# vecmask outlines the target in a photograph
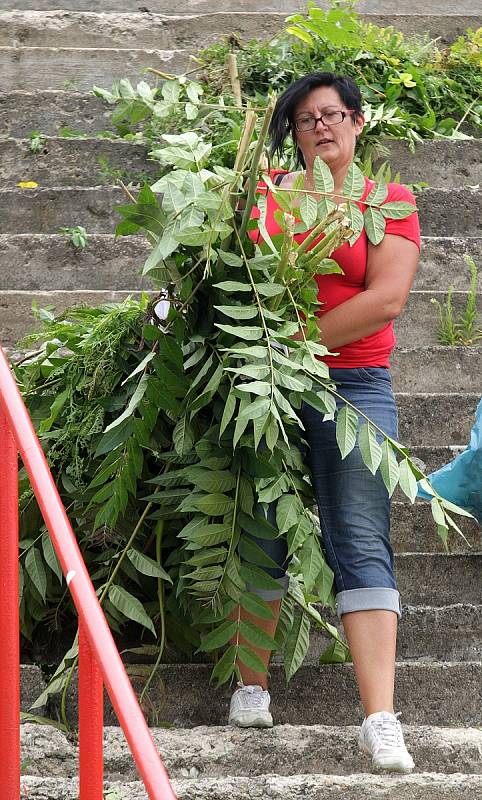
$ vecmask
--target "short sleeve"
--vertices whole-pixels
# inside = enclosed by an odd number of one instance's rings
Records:
[[[420,228],[418,213],[415,210],[412,214],[402,219],[395,219],[387,218],[385,233],[397,235],[401,236],[414,242],[420,250],[421,245]],[[388,186],[388,195],[385,202],[389,202],[404,201],[416,206],[416,201],[414,195],[407,187],[402,184],[390,183]]]

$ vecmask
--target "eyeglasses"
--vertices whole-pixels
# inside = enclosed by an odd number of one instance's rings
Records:
[[[304,132],[314,130],[318,121],[320,121],[325,125],[330,126],[338,124],[344,121],[345,117],[349,116],[357,112],[353,110],[341,111],[328,111],[318,117],[311,115],[302,116],[295,120],[295,129],[299,132]]]

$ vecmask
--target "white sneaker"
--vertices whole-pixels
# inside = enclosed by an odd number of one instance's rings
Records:
[[[240,727],[252,727],[267,728],[273,726],[273,721],[271,713],[269,712],[270,698],[269,692],[258,685],[244,685],[238,683],[238,688],[233,694],[231,700],[228,724]]]
[[[404,773],[412,772],[415,763],[407,750],[404,741],[401,725],[396,715],[386,711],[382,711],[370,715],[364,720],[360,730],[358,743],[361,750],[372,756],[372,763],[374,767],[383,770]]]

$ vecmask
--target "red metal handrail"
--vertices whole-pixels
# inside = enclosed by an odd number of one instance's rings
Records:
[[[79,621],[79,714],[80,800],[103,800],[103,719],[102,694],[105,686],[151,800],[177,800],[157,750],[103,613],[42,449],[6,358],[0,346],[0,630],[1,634],[0,665],[0,781],[2,800],[18,800],[20,793],[20,670],[19,639],[18,548],[18,449],[27,472],[77,610]]]

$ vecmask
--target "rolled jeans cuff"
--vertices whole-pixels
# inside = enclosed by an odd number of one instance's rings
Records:
[[[372,588],[359,588],[341,591],[336,596],[337,612],[339,617],[346,613],[367,610],[386,610],[395,612],[400,618],[401,612],[400,593],[395,589],[384,587],[374,587]]]
[[[273,579],[278,583],[280,587],[279,589],[263,589],[255,586],[249,583],[246,584],[246,590],[253,593],[266,601],[271,601],[281,599],[287,594],[289,583],[289,575],[287,575]]]

